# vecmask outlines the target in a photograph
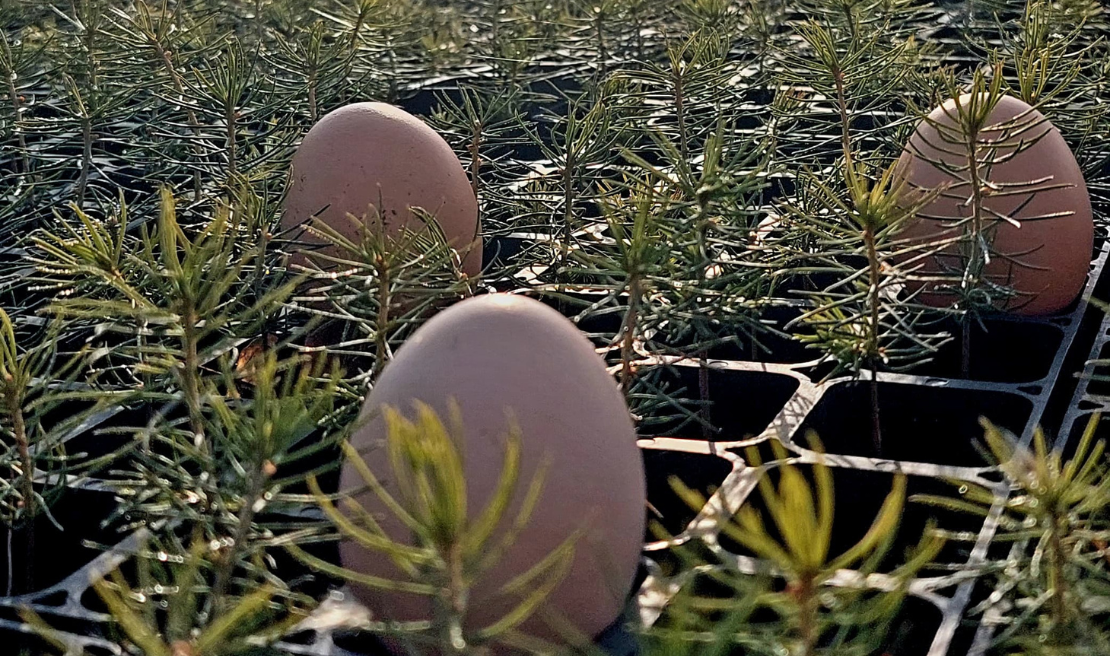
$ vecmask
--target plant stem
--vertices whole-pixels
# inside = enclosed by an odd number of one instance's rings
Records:
[[[963,377],[970,377],[971,345],[972,334],[971,329],[971,318],[967,316],[961,317],[961,373]]]
[[[1050,559],[1051,575],[1054,580],[1050,582],[1052,591],[1052,610],[1054,629],[1059,630],[1067,626],[1069,620],[1066,597],[1068,592],[1068,587],[1065,578],[1065,558],[1062,534],[1065,530],[1066,518],[1053,511],[1050,516],[1052,524],[1050,530]]]
[[[967,129],[967,158],[969,170],[969,183],[971,187],[971,211],[970,234],[966,235],[965,243],[969,249],[967,256],[967,264],[961,284],[965,286],[978,281],[982,274],[983,262],[983,254],[978,244],[985,241],[983,235],[983,193],[977,153],[979,127],[973,119]],[[970,360],[971,320],[969,307],[964,307],[964,317],[962,317],[962,340],[961,371],[964,377],[970,376]]]
[[[98,91],[98,63],[95,56],[96,36],[96,28],[99,23],[99,9],[95,7],[95,2],[91,3],[86,0],[82,4],[82,10],[78,13],[75,6],[75,14],[80,14],[80,20],[84,27],[84,44],[88,60],[89,88],[93,90],[92,103],[96,102],[95,95]]]
[[[435,597],[435,614],[438,620],[436,624],[440,629],[440,647],[444,656],[465,656],[469,651],[465,638],[463,623],[467,609],[467,598],[468,592],[464,577],[462,551],[461,545],[452,544],[446,552],[447,579],[441,587],[441,593]]]
[[[398,85],[399,75],[397,68],[397,55],[393,30],[387,27],[379,30],[382,36],[386,47],[386,54],[388,65],[388,83],[387,102],[394,104],[398,103],[399,93],[399,89]]]
[[[877,378],[880,348],[880,339],[881,279],[882,262],[878,252],[874,228],[868,224],[863,234],[869,265],[869,290],[868,299],[869,309],[867,342],[865,346],[871,370],[871,383],[872,437],[877,454],[881,455],[882,447],[879,396],[879,386]]]
[[[86,97],[87,103],[79,101],[83,140],[83,153],[79,180],[77,186],[77,207],[83,209],[86,189],[91,166],[93,136],[92,129],[92,121],[99,103],[98,64],[95,56],[96,40],[96,28],[99,21],[98,10],[94,3],[81,2],[81,11],[74,6],[75,11],[84,27],[84,47],[87,58],[88,92]]]
[[[361,2],[359,13],[350,34],[344,65],[343,78],[344,83],[341,87],[340,96],[343,101],[347,100],[349,90],[353,85],[349,84],[356,60],[361,32],[369,13],[372,3]]]
[[[22,405],[23,399],[21,395],[7,393],[8,412],[12,420],[14,437],[19,455],[22,472],[18,482],[23,504],[25,527],[25,560],[23,577],[24,581],[24,591],[32,591],[34,584],[35,536],[34,521],[38,511],[34,489],[34,465],[30,453],[30,447]]]
[[[869,386],[871,410],[873,444],[877,455],[882,454],[882,439],[879,390],[877,375],[880,356],[882,260],[879,254],[875,226],[869,222],[864,228],[863,237],[868,263],[869,284],[868,295],[868,313],[867,338],[864,346],[871,374]],[[855,169],[851,137],[851,119],[848,112],[844,76],[843,71],[838,67],[832,71],[837,95],[837,108],[841,125],[841,145],[850,184],[855,184],[857,173]],[[845,5],[845,11],[854,36],[855,32],[855,24],[850,8]]]
[[[708,442],[712,442],[713,432],[711,421],[711,406],[709,372],[707,353],[707,349],[703,349],[698,352],[699,372],[699,394],[701,402],[699,410],[702,438]]]
[[[365,2],[361,4],[359,13],[350,35],[348,43],[348,60],[349,64],[353,62],[356,53],[361,32],[372,5]]]
[[[501,0],[493,0],[491,6],[490,43],[495,60],[499,59],[496,55],[500,54],[500,16],[502,5]]]
[[[817,592],[814,580],[808,575],[802,578],[796,585],[797,589],[796,593],[799,605],[799,630],[804,656],[816,656],[819,636],[818,625],[818,601]]]
[[[157,39],[156,35],[148,33],[147,37],[160,59],[172,82],[178,97],[183,99],[184,93],[184,85],[180,75],[173,64],[171,52]],[[191,129],[199,139],[202,135],[202,128],[193,109],[186,107],[186,115]],[[194,188],[194,200],[199,202],[201,194],[201,178],[199,170],[193,170]],[[199,145],[193,145],[194,153],[199,156],[203,154]]]
[[[872,435],[873,443],[877,456],[882,456],[882,441],[880,400],[879,396],[880,392],[879,384],[877,378],[877,368],[876,364],[873,360],[871,365],[870,392],[870,396],[872,420]]]
[[[566,158],[563,174],[564,195],[563,242],[561,246],[561,264],[564,268],[569,263],[573,233],[572,234],[573,213],[576,196],[576,191],[574,183],[574,171],[577,165],[576,156],[576,144],[568,143]],[[560,282],[559,291],[563,292],[564,275],[559,275]],[[567,137],[569,142],[572,137],[569,133]]]
[[[480,121],[475,121],[472,127],[472,132],[471,139],[468,145],[468,150],[471,157],[469,172],[472,190],[477,200],[480,190],[480,171],[482,162],[480,154],[480,149],[483,144],[482,135],[482,125]]]
[[[6,572],[7,576],[7,582],[5,596],[12,596],[13,592],[13,552],[12,548],[13,542],[13,528],[8,525],[6,532],[6,538],[7,555],[6,562],[7,568]]]
[[[634,10],[632,22],[635,35],[637,59],[641,61],[645,60],[645,54],[643,34],[643,22],[639,11]]]
[[[310,66],[307,83],[308,91],[308,98],[310,121],[314,124],[318,121],[317,93],[318,79],[318,73],[315,61]]]
[[[266,23],[263,16],[264,6],[264,0],[255,0],[254,15],[254,19],[256,26],[256,32],[255,37],[260,48],[264,41],[264,28]]]
[[[225,112],[225,119],[227,131],[225,147],[228,157],[228,175],[229,179],[233,177],[237,174],[237,152],[236,123],[238,114],[233,103],[229,97]]]
[[[640,280],[638,275],[633,274],[630,278],[628,286],[629,294],[629,306],[622,325],[621,364],[620,387],[622,392],[627,396],[630,390],[632,381],[632,364],[635,335],[637,329],[639,305],[641,300],[642,292]]]
[[[854,178],[855,175],[854,163],[852,153],[850,117],[848,113],[843,71],[838,68],[832,71],[837,94],[837,107],[841,124],[841,141],[847,169]]]
[[[852,10],[851,4],[848,2],[842,2],[841,6],[847,22],[851,36],[854,39],[858,38],[858,29]]]
[[[83,209],[85,196],[91,165],[93,137],[92,130],[92,122],[86,111],[82,117],[81,122],[82,126],[83,150],[79,179],[77,185],[77,205],[79,209]]]
[[[468,149],[471,156],[469,171],[471,186],[478,210],[475,232],[470,242],[464,246],[466,250],[460,254],[463,258],[467,257],[472,250],[479,247],[480,237],[482,233],[482,207],[479,195],[481,191],[481,182],[480,178],[482,162],[481,155],[483,124],[479,121],[475,121],[473,125],[472,134]],[[458,248],[464,247],[459,243]]]
[[[563,235],[564,239],[563,248],[564,260],[569,257],[572,238],[573,211],[576,198],[576,191],[574,183],[574,170],[577,164],[574,149],[568,149],[567,160],[564,169],[564,202]]]
[[[14,116],[13,121],[13,130],[17,136],[17,140],[20,151],[22,165],[21,173],[30,173],[30,164],[27,152],[27,143],[21,126],[22,102],[15,83],[14,59],[6,35],[0,35],[0,42],[3,46],[5,61],[9,64],[9,68],[3,72],[7,77],[9,96],[13,109]]]
[[[379,255],[377,261],[378,285],[378,308],[375,329],[375,356],[372,379],[376,380],[386,364],[388,349],[388,326],[390,319],[391,291],[390,287],[392,283],[390,267],[386,260],[384,255]]]
[[[207,452],[202,406],[199,375],[200,367],[198,351],[198,336],[196,332],[196,324],[200,320],[192,303],[188,303],[183,318],[182,346],[184,353],[184,366],[180,372],[182,390],[189,415],[190,428],[194,436],[194,447]]]
[[[687,131],[685,117],[685,99],[684,76],[683,72],[679,70],[673,70],[674,95],[676,118],[678,130],[680,153],[684,163],[689,161],[689,148]]]
[[[267,468],[270,464],[267,459],[256,467],[252,474],[248,493],[242,500],[242,504],[237,517],[237,524],[231,547],[220,565],[211,593],[213,617],[219,617],[224,609],[227,589],[230,583],[238,559],[237,556],[242,550],[249,537],[250,528],[256,513],[255,506],[262,497],[266,482],[270,478]]]

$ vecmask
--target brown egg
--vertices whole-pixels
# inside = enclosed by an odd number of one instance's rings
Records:
[[[514,295],[498,294],[472,298],[445,310],[419,329],[399,350],[368,397],[362,413],[369,422],[351,438],[371,468],[380,478],[390,478],[391,469],[383,447],[384,423],[377,411],[386,404],[414,418],[413,401],[426,402],[447,422],[450,398],[457,402],[465,431],[464,449],[468,515],[473,518],[489,501],[503,466],[504,438],[508,431],[507,410],[513,413],[522,435],[521,473],[511,517],[544,458],[550,459],[541,496],[527,524],[502,561],[479,579],[470,602],[469,629],[490,625],[516,604],[497,591],[507,582],[530,569],[577,530],[586,531],[575,545],[573,565],[545,603],[582,636],[593,637],[616,620],[626,603],[638,565],[644,531],[646,495],[644,473],[633,425],[622,395],[590,343],[568,319],[538,301]],[[431,605],[426,597],[356,587],[356,595],[379,616],[400,620],[430,618]],[[389,559],[349,542],[340,547],[344,567],[379,576],[401,577]],[[387,513],[374,495],[367,493],[356,498],[371,511],[383,513],[383,528],[396,540],[409,540],[406,529]],[[522,628],[530,634],[556,640],[562,636],[536,614]],[[362,484],[349,463],[342,472],[342,488],[350,490]]]
[[[285,204],[282,227],[286,231],[309,223],[314,215],[350,239],[358,233],[346,215],[367,216],[371,205],[381,212],[384,225],[395,232],[405,225],[412,227],[419,225],[410,208],[421,208],[435,217],[451,244],[463,258],[463,271],[472,277],[480,273],[482,256],[478,231],[478,207],[466,173],[450,147],[439,135],[419,119],[397,108],[383,103],[367,102],[347,105],[327,114],[308,132],[293,158],[291,186]],[[295,238],[303,242],[323,242],[321,238],[307,232]],[[318,259],[318,265],[326,268],[327,262]],[[321,252],[337,255],[332,248]]]
[[[985,180],[996,192],[989,192],[983,206],[996,213],[1015,219],[1018,226],[991,216],[991,223],[996,224],[992,246],[995,255],[985,269],[987,279],[1016,291],[1015,297],[1003,299],[997,308],[1024,315],[1043,315],[1061,311],[1074,301],[1084,286],[1093,252],[1093,221],[1090,200],[1080,167],[1058,130],[1038,111],[1019,99],[1003,96],[991,113],[987,129],[979,138],[1014,144],[1019,138],[1035,144],[1015,154],[1012,144],[995,150],[993,156],[981,147],[979,157],[997,162],[989,168],[981,164]],[[970,216],[969,185],[959,183],[968,178],[967,159],[958,146],[948,143],[929,121],[946,126],[958,126],[956,100],[949,100],[918,126],[898,164],[909,182],[916,187],[930,190],[949,184],[948,191],[925,208],[901,236],[919,241],[957,237],[962,229],[933,217],[957,219]],[[935,273],[962,267],[957,246],[952,246],[924,262],[924,273]],[[933,306],[948,306],[954,302],[955,295],[932,292],[927,287],[917,299]],[[1030,191],[1033,187],[1006,187],[1006,183],[1027,183],[1042,179],[1036,188],[1058,187],[1034,193],[1000,194],[1005,191]],[[927,159],[966,168],[958,173],[945,172]],[[966,106],[971,96],[962,96],[959,102]],[[1067,213],[1050,218],[1030,220],[1059,213]]]

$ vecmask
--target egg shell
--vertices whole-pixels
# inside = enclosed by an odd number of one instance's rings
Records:
[[[987,128],[979,139],[1012,142],[1016,139],[1002,133],[1008,122],[1010,131],[1028,126],[1019,137],[1037,143],[986,170],[985,183],[1022,183],[1052,177],[1041,186],[1063,184],[1068,187],[1027,194],[988,197],[983,206],[1019,221],[1020,227],[999,220],[992,247],[997,254],[985,268],[987,278],[1018,292],[998,309],[1031,316],[1055,313],[1068,307],[1084,288],[1093,249],[1093,218],[1089,195],[1080,167],[1060,132],[1037,110],[1013,96],[1002,96],[990,115]],[[967,163],[958,146],[946,142],[932,122],[945,126],[958,126],[956,100],[949,100],[929,114],[912,136],[897,166],[914,188],[935,189],[945,184],[956,185],[962,179],[933,165],[928,159],[965,167]],[[963,201],[971,194],[967,185],[948,189],[951,196],[940,196],[918,214],[933,217],[968,217],[972,211]],[[939,220],[920,217],[903,231],[902,237],[923,241],[958,236],[962,227],[944,227]],[[958,267],[958,246],[950,246],[936,258],[925,259],[923,273],[937,273],[945,270],[940,261]],[[940,307],[953,304],[953,295],[926,290],[917,299],[927,304]],[[1012,145],[1000,149],[991,157],[996,160],[1014,152]],[[1070,211],[1070,215],[1033,221],[1029,218]],[[971,96],[964,95],[959,102],[966,106]],[[981,148],[980,159],[990,156]],[[966,169],[958,175],[967,177]]]
[[[569,320],[540,302],[515,295],[499,294],[470,298],[442,312],[413,334],[386,368],[365,403],[362,416],[367,422],[351,439],[388,490],[395,491],[384,445],[385,431],[379,410],[385,404],[413,417],[413,401],[428,403],[447,422],[450,398],[458,402],[465,431],[464,452],[469,516],[473,518],[489,502],[503,465],[504,440],[509,428],[506,411],[512,411],[522,435],[521,473],[511,518],[543,459],[550,459],[541,496],[526,526],[501,562],[481,578],[471,594],[468,629],[488,626],[516,605],[496,593],[502,585],[531,568],[580,528],[586,531],[576,544],[573,565],[546,603],[583,636],[592,638],[616,620],[624,608],[637,570],[645,527],[646,483],[633,424],[621,393],[592,346]],[[432,606],[426,597],[356,587],[355,594],[377,615],[398,620],[428,619]],[[341,544],[341,560],[346,568],[380,576],[401,577],[389,559],[349,542]],[[407,532],[369,492],[356,497],[365,507],[386,517],[381,524],[393,539],[409,540]],[[522,627],[530,635],[561,639],[537,614]],[[363,481],[348,463],[341,474],[342,490],[356,489]]]
[[[301,242],[321,243],[325,240],[306,231],[297,237],[294,228],[308,224],[314,215],[348,238],[356,238],[357,229],[346,215],[367,216],[371,205],[380,210],[385,227],[395,235],[404,224],[412,228],[421,224],[410,209],[417,206],[435,217],[450,243],[462,256],[462,271],[473,277],[481,273],[482,257],[478,227],[478,206],[467,175],[448,143],[417,117],[385,103],[368,102],[346,105],[325,115],[306,135],[293,158],[291,184],[281,225]],[[339,255],[336,249],[320,249],[331,256]],[[328,262],[317,259],[317,264],[326,269]],[[293,261],[304,265],[303,256]]]

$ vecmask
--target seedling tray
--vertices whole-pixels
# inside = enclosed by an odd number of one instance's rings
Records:
[[[990,631],[976,628],[966,615],[978,572],[992,555],[991,541],[997,529],[997,513],[1010,491],[974,446],[983,433],[977,422],[982,415],[1013,432],[1025,445],[1056,403],[1066,407],[1061,425],[1071,430],[1061,433],[1059,446],[1084,425],[1086,414],[1110,407],[1110,395],[1091,393],[1094,364],[1087,364],[1076,386],[1075,373],[1110,344],[1110,323],[1091,304],[1110,251],[1105,245],[1094,260],[1082,298],[1068,313],[1048,318],[1008,318],[995,323],[1003,333],[1057,337],[1027,343],[1034,352],[1033,362],[1048,362],[1043,371],[1033,366],[1013,367],[1019,356],[1011,351],[1012,364],[975,370],[967,379],[925,374],[879,373],[884,436],[883,457],[876,457],[870,437],[868,383],[848,377],[814,383],[805,372],[806,365],[712,360],[712,370],[748,376],[746,391],[731,385],[721,392],[729,402],[742,404],[747,390],[759,400],[751,405],[759,409],[766,401],[769,381],[793,380],[795,390],[767,426],[755,431],[725,424],[719,439],[708,441],[687,437],[656,437],[640,440],[649,464],[649,499],[661,512],[668,530],[686,523],[673,540],[649,542],[644,549],[648,575],[638,594],[640,621],[648,627],[656,622],[689,573],[669,573],[667,553],[674,545],[700,541],[717,556],[754,575],[762,566],[723,539],[718,526],[746,503],[753,503],[758,471],[746,465],[742,448],[768,440],[780,440],[798,465],[820,460],[833,469],[837,497],[834,541],[861,538],[890,486],[890,474],[900,471],[909,477],[908,494],[952,490],[945,480],[962,480],[992,489],[998,497],[994,514],[981,523],[957,516],[940,518],[944,527],[978,535],[968,550],[949,544],[936,560],[941,564],[957,566],[951,574],[923,574],[908,584],[911,600],[901,614],[914,625],[912,644],[903,639],[894,654],[941,656],[966,654],[973,640],[982,653]],[[909,503],[905,510],[894,550],[875,574],[841,571],[830,584],[888,590],[896,583],[884,573],[923,533],[926,517],[938,515]],[[688,512],[658,478],[667,474],[678,476],[693,488],[710,494],[708,504],[687,522]],[[811,429],[820,435],[827,454],[821,456],[806,447],[805,434]],[[696,370],[696,362],[674,359],[671,366]],[[935,362],[922,368],[928,372],[949,368]],[[1046,342],[1054,348],[1042,352]],[[923,627],[935,623],[934,632]]]
[[[1092,298],[1107,299],[1110,280],[1104,274],[1110,245],[1101,245],[1081,299],[1067,312],[1050,318],[990,317],[972,333],[973,358],[969,377],[959,377],[959,346],[950,345],[910,374],[878,372],[885,443],[878,455],[870,440],[867,377],[822,380],[811,353],[790,339],[765,338],[771,350],[756,357],[731,344],[709,350],[710,438],[696,425],[656,425],[644,429],[639,443],[644,460],[651,517],[675,537],[665,542],[646,535],[641,581],[627,609],[632,624],[649,627],[658,621],[689,574],[677,572],[671,549],[697,542],[744,572],[759,573],[764,565],[720,534],[719,523],[745,504],[758,504],[757,471],[746,464],[743,448],[779,440],[802,468],[820,459],[832,469],[837,498],[834,546],[850,544],[865,531],[898,471],[907,475],[909,494],[950,491],[949,479],[990,487],[996,498],[994,511],[984,522],[908,503],[895,546],[873,574],[843,570],[829,584],[888,591],[898,584],[889,574],[934,517],[945,527],[974,537],[966,543],[949,543],[936,559],[948,572],[926,571],[912,581],[888,651],[891,656],[958,656],[985,653],[993,633],[990,612],[983,621],[968,615],[972,599],[984,586],[975,574],[990,560],[1005,557],[1005,549],[993,544],[1000,505],[1011,492],[974,446],[981,435],[978,419],[984,415],[1029,443],[1036,425],[1044,425],[1063,450],[1072,444],[1093,411],[1110,409],[1110,386],[1096,379],[1096,357],[1110,357],[1110,320],[1090,304]],[[110,513],[111,491],[96,480],[73,482],[55,511],[66,532],[53,535],[43,521],[38,592],[0,598],[0,634],[10,634],[16,647],[39,640],[17,611],[25,606],[45,618],[73,654],[120,655],[119,646],[104,638],[109,618],[99,605],[91,584],[128,559],[143,543],[144,531],[130,535],[105,551],[85,547],[86,542],[114,542],[99,532],[99,519]],[[284,643],[283,652],[312,656],[351,656],[374,653],[376,643],[334,619],[364,616],[348,594],[339,589]],[[410,85],[405,108],[428,115],[443,92],[457,99],[461,84],[489,76],[485,65]],[[745,111],[734,127],[739,134],[758,134],[774,90],[745,83],[738,73],[732,108]],[[593,69],[591,64],[540,59],[532,63],[544,73],[529,76],[540,92],[576,90]],[[495,232],[486,242],[485,262],[505,263],[550,238],[550,234]],[[977,66],[982,58],[952,54],[966,46],[953,16],[938,8],[936,25],[922,25],[921,40],[946,43],[948,61]],[[665,381],[697,398],[699,367],[690,358],[655,356],[639,364],[658,367]],[[525,173],[553,163],[541,160],[537,143],[514,145],[507,167]],[[614,656],[630,656],[636,648],[622,620],[601,637],[598,644]],[[758,202],[765,204],[793,192],[793,175],[776,172]],[[709,498],[704,508],[692,508],[676,496],[668,480],[673,475]],[[837,141],[837,135],[800,129],[788,136],[800,148]],[[613,334],[612,317],[587,317],[578,324],[584,331]],[[891,115],[854,116],[858,129],[891,122]],[[818,433],[827,452],[821,456],[805,447],[807,432]],[[567,109],[564,101],[530,109],[530,118]],[[72,436],[74,445],[89,443],[96,421]],[[750,62],[751,52],[735,52],[736,58]],[[1099,427],[1110,434],[1110,418]]]
[[[870,440],[867,382],[848,377],[814,381],[809,361],[786,363],[710,359],[711,423],[719,430],[707,441],[698,428],[670,431],[662,425],[640,440],[647,475],[650,515],[675,537],[667,542],[647,537],[641,586],[628,606],[631,623],[651,627],[667,610],[667,604],[691,574],[675,571],[671,548],[700,542],[717,557],[752,575],[766,568],[719,532],[719,524],[745,504],[760,504],[756,488],[758,471],[745,463],[743,448],[776,439],[788,447],[793,462],[802,467],[820,460],[832,469],[837,509],[833,549],[850,544],[865,532],[897,471],[908,475],[908,493],[941,493],[952,488],[946,481],[966,481],[993,489],[1000,504],[1011,492],[973,446],[982,434],[977,419],[984,415],[1028,443],[1036,426],[1047,420],[1062,427],[1055,445],[1064,449],[1094,411],[1110,408],[1110,388],[1096,379],[1098,358],[1110,343],[1110,320],[1091,304],[1110,253],[1110,243],[1095,257],[1083,296],[1068,313],[1046,318],[993,319],[986,328],[1045,350],[1017,369],[1005,359],[962,378],[933,375],[952,368],[936,362],[921,367],[926,374],[879,373],[885,439],[882,457],[877,457]],[[981,567],[990,559],[1006,556],[990,544],[997,528],[995,514],[982,521],[908,503],[894,547],[874,573],[841,570],[829,584],[888,591],[898,584],[889,574],[924,531],[930,518],[939,518],[945,528],[977,536],[972,542],[947,544],[935,562],[950,569],[947,573],[924,572],[911,582],[890,653],[895,656],[952,656],[983,653],[990,641],[991,625],[966,616]],[[126,560],[143,542],[141,531],[94,557],[69,575],[35,593],[0,598],[0,629],[35,641],[33,628],[21,622],[18,610],[26,605],[60,629],[58,636],[74,653],[119,654],[118,647],[94,627],[108,622],[90,585]],[[329,620],[335,617],[361,617],[363,612],[344,591],[337,591],[282,647],[287,653],[309,656],[348,656],[370,653],[376,643]],[[678,357],[657,357],[644,364],[662,366],[678,385],[696,389],[698,363]],[[83,480],[68,490],[69,502],[94,517],[91,506],[111,499],[96,481]],[[598,641],[613,656],[633,655],[636,648],[622,620]],[[703,509],[693,509],[677,497],[667,480],[673,475],[709,498]],[[806,448],[805,436],[810,429],[820,434],[826,453],[822,456]],[[66,543],[91,537],[71,523]],[[1032,345],[1030,336],[1044,337]]]

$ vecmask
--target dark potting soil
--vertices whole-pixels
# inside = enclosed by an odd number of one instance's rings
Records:
[[[937,631],[940,627],[943,617],[940,609],[932,603],[916,597],[907,597],[891,625],[885,643],[884,656],[926,656]],[[959,652],[949,652],[954,654]]]
[[[647,484],[648,516],[648,527],[645,539],[650,542],[661,538],[652,531],[651,523],[656,522],[670,535],[680,534],[696,516],[700,509],[693,508],[676,493],[671,481],[672,477],[678,480],[687,487],[709,499],[732,470],[731,462],[717,456],[651,449],[642,449]]]
[[[483,235],[483,269],[494,269],[502,267],[509,263],[530,245],[531,241],[522,236],[510,235]]]
[[[9,534],[7,530],[0,530],[0,590],[3,595],[10,589],[13,594],[41,591],[65,579],[101,553],[101,545],[113,545],[124,537],[116,531],[101,525],[117,506],[111,494],[95,491],[70,489],[63,491],[50,507],[50,512],[57,524],[42,513],[33,521],[33,560],[28,561],[28,542],[31,532],[24,528],[18,528]]]
[[[795,435],[804,436],[811,430],[816,432],[828,453],[957,466],[984,466],[988,464],[975,446],[981,442],[983,430],[979,423],[980,417],[986,417],[997,425],[1020,434],[1033,410],[1032,401],[1022,396],[1005,392],[889,383],[879,383],[879,398],[882,438],[882,453],[877,453],[872,438],[870,388],[869,381],[850,381],[836,384],[829,388],[799,427]]]
[[[820,352],[806,347],[803,343],[784,333],[770,330],[762,330],[753,335],[738,335],[735,340],[723,342],[708,349],[707,357],[712,360],[724,360],[784,364],[796,364],[814,361],[820,357]],[[799,315],[799,310],[789,307],[774,307],[763,310],[759,320],[771,326],[780,328]]]
[[[961,354],[960,327],[954,322],[947,322],[937,327],[937,331],[943,330],[956,337],[943,346],[929,361],[915,367],[911,372],[918,375],[1008,383],[1036,382],[1048,375],[1063,338],[1063,332],[1060,328],[1047,324],[998,319],[985,319],[983,325],[973,324],[971,332],[971,352],[969,374],[965,376],[961,369]]]
[[[767,427],[797,390],[799,382],[788,375],[717,368],[710,366],[708,372],[709,423],[713,426],[707,433],[696,417],[706,401],[701,400],[700,367],[683,365],[657,368],[652,374],[652,385],[666,391],[672,402],[669,407],[661,407],[651,419],[641,422],[641,432],[646,435],[663,436],[720,441],[735,441],[758,435]]]
[[[1075,419],[1069,433],[1061,433],[1053,443],[1050,437],[1049,446],[1059,449],[1067,460],[1074,456],[1085,431],[1093,417],[1093,413],[1083,413]],[[1110,442],[1110,417],[1102,416],[1097,420],[1092,446],[1099,441]]]
[[[1082,378],[1088,361],[1110,355],[1110,350],[1104,348],[1100,351],[1094,344],[1102,326],[1105,315],[1101,309],[1092,305],[1088,307],[1079,323],[1074,340],[1063,361],[1048,404],[1039,422],[1050,442],[1057,436],[1067,437],[1069,427],[1062,425],[1075,402],[1077,410],[1094,410],[1102,406],[1085,399],[1076,402],[1076,395],[1081,385],[1087,384],[1086,394],[1094,396],[1104,396],[1110,389],[1103,381],[1095,380],[1087,381]],[[1097,285],[1094,298],[1110,298],[1110,276],[1103,276]],[[1106,373],[1105,368],[1096,368],[1096,374]]]

